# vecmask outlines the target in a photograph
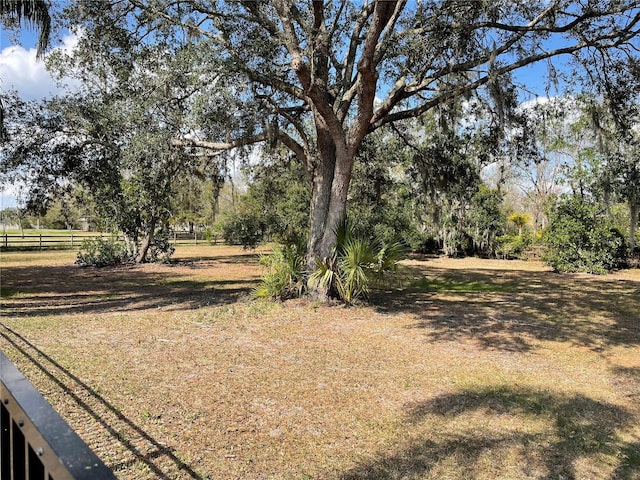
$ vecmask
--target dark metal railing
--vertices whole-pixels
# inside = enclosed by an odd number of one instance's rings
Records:
[[[115,476],[55,411],[8,359],[4,354],[0,351],[0,480],[115,480]]]

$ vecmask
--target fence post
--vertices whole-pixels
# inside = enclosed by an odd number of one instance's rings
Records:
[[[5,248],[8,248],[8,234],[5,233],[4,236],[4,244]]]
[[[177,233],[174,229],[173,235],[174,233],[173,238],[174,236],[174,246],[177,245]]]
[[[197,232],[198,231],[194,231],[194,235],[195,245],[198,245]]]
[[[39,249],[42,250],[42,234],[39,234]]]
[[[71,235],[71,248],[75,247],[74,246],[74,238],[72,233]]]

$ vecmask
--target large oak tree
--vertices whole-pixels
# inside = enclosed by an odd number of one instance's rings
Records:
[[[412,5],[405,1],[349,2],[320,1],[294,2],[282,0],[234,2],[194,0],[134,0],[113,3],[122,6],[131,28],[156,29],[175,27],[183,30],[195,41],[208,45],[210,55],[224,62],[225,68],[242,76],[248,88],[241,94],[251,96],[268,114],[267,126],[252,139],[225,132],[227,142],[179,140],[215,149],[275,135],[305,164],[312,190],[311,223],[309,242],[310,259],[327,256],[335,241],[334,229],[345,217],[347,195],[354,159],[364,137],[384,125],[419,116],[449,100],[486,86],[499,104],[509,74],[520,67],[561,56],[574,58],[576,66],[588,59],[601,63],[617,55],[634,57],[640,12],[636,1],[567,1],[487,2],[452,0],[423,1]]]
[[[312,192],[307,262],[313,267],[315,259],[326,257],[336,242],[335,231],[346,215],[347,194],[355,158],[364,138],[381,127],[415,118],[458,98],[481,93],[493,103],[499,121],[515,95],[512,72],[534,63],[547,62],[551,80],[580,68],[598,79],[597,72],[606,72],[607,65],[635,65],[640,17],[640,0],[479,1],[475,0],[373,1],[337,1],[109,0],[78,0],[66,12],[67,19],[81,31],[80,49],[104,62],[119,62],[119,52],[136,46],[175,41],[191,43],[198,52],[194,65],[199,74],[191,76],[195,86],[224,82],[239,111],[229,112],[228,106],[202,100],[198,103],[200,115],[192,127],[175,130],[174,147],[224,150],[265,141],[280,141],[303,163]],[[553,59],[562,60],[564,68],[554,69]],[[196,99],[198,86],[191,92]]]

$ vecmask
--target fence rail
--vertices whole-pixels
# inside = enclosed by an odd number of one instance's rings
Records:
[[[4,234],[0,236],[0,247],[3,249],[47,249],[64,248],[68,249],[79,248],[84,240],[87,239],[100,237],[102,235],[90,234],[74,234],[64,235],[46,235],[42,234],[34,235],[14,235]]]
[[[74,233],[66,235],[50,235],[40,234],[36,235],[4,234],[0,234],[0,250],[31,250],[62,249],[71,249],[80,248],[84,240],[99,237],[105,237],[108,235],[92,234],[81,234]],[[171,242],[175,245],[198,245],[210,243],[214,244],[218,244],[218,239],[214,238],[210,240],[205,239],[202,233],[196,232],[192,233],[184,232],[172,232],[170,235]],[[118,237],[120,241],[124,237]]]
[[[115,476],[53,409],[4,354],[0,351],[0,478],[10,480],[115,480]]]

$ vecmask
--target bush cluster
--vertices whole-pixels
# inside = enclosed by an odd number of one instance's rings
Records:
[[[625,265],[627,257],[627,249],[624,236],[604,215],[599,212],[597,206],[587,203],[580,197],[573,196],[562,199],[556,206],[550,217],[550,222],[544,236],[544,241],[546,248],[544,259],[558,272],[582,272],[602,274]]]
[[[328,258],[316,260],[316,270],[309,276],[309,287],[326,289],[330,297],[337,298],[349,305],[361,297],[367,297],[372,283],[381,280],[386,273],[395,270],[404,253],[404,249],[400,243],[386,243],[379,238],[369,239],[356,235],[354,230],[345,223],[339,229],[337,233],[337,244]]]
[[[268,298],[276,300],[284,300],[299,297],[304,293],[306,286],[304,276],[304,265],[305,259],[304,248],[299,245],[288,245],[284,246],[276,246],[270,255],[260,255],[260,263],[267,269],[260,284],[254,292],[255,296],[259,298]]]
[[[79,252],[77,256],[76,263],[82,266],[88,266],[101,267],[117,265],[125,262],[128,258],[127,249],[124,243],[112,237],[107,238],[98,237],[90,239],[85,239],[82,244]]]
[[[248,211],[244,212],[235,213],[229,216],[224,223],[222,229],[222,233],[224,238],[227,243],[235,245],[241,245],[245,248],[255,248],[263,241],[267,226],[262,216],[258,213]]]
[[[532,233],[526,231],[521,234],[514,235],[510,234],[499,236],[496,240],[496,255],[505,259],[526,259],[528,250],[530,249],[533,244],[534,238]]]
[[[367,296],[372,283],[381,280],[386,272],[395,271],[398,263],[404,253],[404,248],[398,243],[386,243],[378,239],[369,240],[355,234],[353,230],[344,226],[339,229],[337,244],[328,258],[316,260],[316,269],[311,272],[305,270],[306,250],[302,243],[275,247],[270,255],[261,256],[260,261],[266,268],[261,283],[254,292],[256,297],[282,300],[298,297],[305,293],[308,287],[312,289],[320,288],[325,291],[330,298],[338,299],[348,304]]]

